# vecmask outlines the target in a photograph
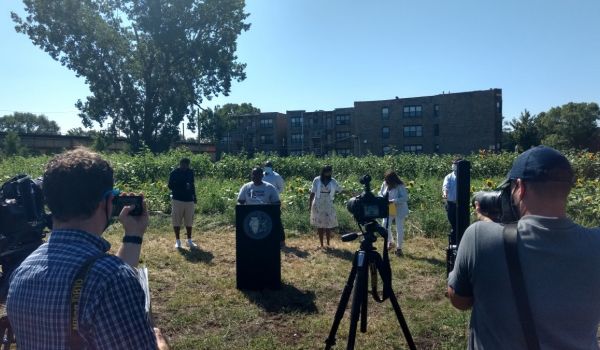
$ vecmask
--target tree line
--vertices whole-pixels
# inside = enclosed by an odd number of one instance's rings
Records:
[[[551,109],[533,116],[526,108],[519,117],[507,123],[503,135],[503,148],[510,150],[516,149],[523,150],[542,144],[554,147],[563,150],[570,149],[600,151],[600,110],[597,103],[577,103],[571,102]]]

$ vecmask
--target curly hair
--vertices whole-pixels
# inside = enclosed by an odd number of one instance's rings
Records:
[[[103,199],[103,194],[112,189],[114,184],[113,170],[108,162],[95,153],[86,148],[81,147],[55,156],[46,166],[43,178],[43,191],[46,203],[55,218],[60,221],[68,221],[72,219],[86,219],[92,216],[98,205]]]

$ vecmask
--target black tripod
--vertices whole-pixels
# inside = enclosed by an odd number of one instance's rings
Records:
[[[360,331],[364,334],[367,330],[368,290],[369,269],[372,275],[372,295],[375,301],[382,303],[389,297],[409,347],[412,350],[416,349],[415,345],[397,299],[391,285],[391,270],[387,250],[384,248],[383,260],[372,244],[376,241],[375,231],[384,237],[384,246],[387,247],[387,231],[374,221],[365,224],[366,232],[362,234],[363,238],[359,250],[355,253],[351,270],[340,300],[329,336],[326,341],[325,349],[329,349],[336,344],[336,335],[339,325],[349,301],[351,293],[354,289],[350,318],[350,329],[348,337],[347,350],[354,349],[357,326],[360,317],[361,325]],[[377,272],[381,277],[383,284],[383,293],[380,299],[377,290]],[[352,241],[359,237],[359,233],[351,233],[342,236],[342,241]]]

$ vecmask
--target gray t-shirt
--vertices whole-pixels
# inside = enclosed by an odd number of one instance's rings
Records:
[[[575,224],[571,220],[529,215],[523,217],[518,224],[520,239],[518,250],[532,312],[540,344],[542,349],[599,349],[596,337],[600,320],[600,228],[590,229]],[[525,342],[514,300],[509,278],[503,243],[503,225],[491,222],[477,222],[467,229],[460,243],[455,266],[449,277],[448,283],[459,296],[473,297],[474,301],[471,317],[469,349],[526,349]]]
[[[280,202],[280,199],[277,190],[274,186],[269,183],[265,182],[258,186],[253,183],[254,182],[250,182],[243,185],[240,190],[238,197],[238,201],[245,201],[244,205],[245,204],[249,205],[260,204],[275,204]]]

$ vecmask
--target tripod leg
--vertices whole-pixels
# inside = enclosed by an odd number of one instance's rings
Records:
[[[390,295],[389,297],[402,330],[410,350],[416,350],[416,347],[405,319],[401,310],[400,306],[393,290],[390,290]]]
[[[357,258],[357,273],[355,287],[352,304],[350,318],[350,328],[348,337],[347,350],[354,350],[356,332],[360,315],[361,315],[361,307],[363,304],[365,296],[367,293],[367,278],[368,276],[366,256],[365,252],[359,250]],[[365,316],[365,322],[366,320],[366,314]]]
[[[367,333],[368,307],[368,296],[369,298],[368,286],[369,274],[374,267],[369,259],[368,260],[369,253],[366,254],[365,271],[365,277],[363,283],[365,285],[360,287],[364,290],[361,311],[361,325],[360,329],[361,333]]]
[[[346,284],[343,290],[334,319],[331,330],[330,329],[329,337],[325,340],[326,345],[325,349],[328,350],[335,345],[336,341],[336,335],[339,325],[347,307],[354,284],[357,272],[356,263],[356,255]]]

